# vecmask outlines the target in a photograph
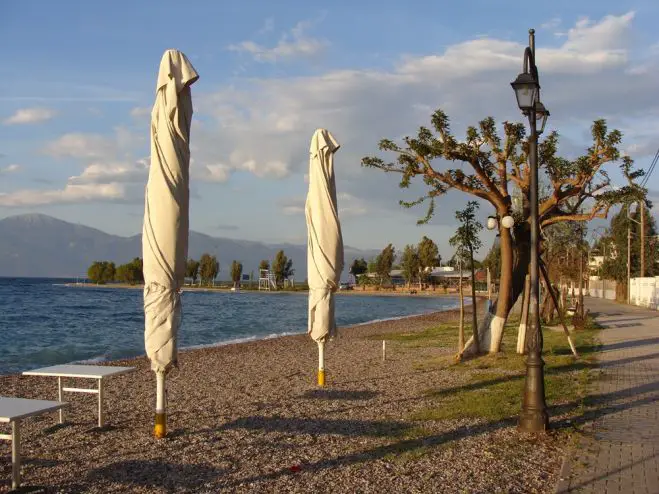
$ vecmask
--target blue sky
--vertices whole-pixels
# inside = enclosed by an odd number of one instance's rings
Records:
[[[646,168],[659,145],[659,101],[654,94],[659,76],[659,38],[654,27],[659,15],[658,2],[569,1],[539,2],[485,1],[451,2],[337,1],[330,3],[288,2],[171,2],[95,2],[62,0],[57,2],[2,2],[0,21],[0,44],[8,48],[0,72],[0,217],[37,211],[125,236],[140,232],[149,148],[148,120],[160,57],[165,49],[176,48],[186,53],[201,76],[193,88],[191,227],[210,235],[273,242],[304,243],[306,232],[303,212],[309,140],[316,127],[327,127],[342,145],[336,156],[339,204],[346,245],[380,249],[390,241],[400,248],[427,235],[438,242],[445,257],[450,253],[447,240],[455,228],[454,212],[470,198],[453,192],[438,201],[436,219],[421,228],[414,223],[424,210],[402,211],[397,200],[415,198],[421,187],[400,191],[396,177],[360,168],[360,157],[375,153],[380,137],[400,138],[426,123],[431,112],[440,106],[450,114],[457,136],[469,125],[490,114],[499,122],[520,118],[509,83],[518,73],[529,26],[537,30],[538,63],[543,85],[543,101],[552,112],[549,126],[562,133],[562,152],[572,157],[588,145],[589,123],[602,116],[626,134],[622,148]],[[652,177],[649,189],[659,190],[659,178]],[[483,206],[483,218],[492,212]]]

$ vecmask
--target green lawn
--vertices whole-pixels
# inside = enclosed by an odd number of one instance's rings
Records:
[[[525,371],[525,358],[515,352],[518,322],[512,321],[506,325],[501,354],[487,355],[456,362],[454,358],[455,351],[442,356],[417,362],[417,367],[425,369],[443,369],[447,372],[460,373],[462,384],[453,388],[430,388],[426,393],[435,401],[433,406],[417,412],[411,418],[415,420],[444,420],[462,418],[480,418],[494,421],[517,416],[520,410]],[[563,332],[544,330],[545,389],[547,405],[570,404],[580,404],[586,396],[592,370],[595,366],[594,353],[598,348],[596,337],[598,331],[591,320],[588,329],[571,333],[580,356],[578,360],[572,356],[567,340]],[[444,324],[421,332],[378,335],[373,339],[386,339],[410,347],[442,347],[448,350],[456,348],[458,328],[456,324]]]

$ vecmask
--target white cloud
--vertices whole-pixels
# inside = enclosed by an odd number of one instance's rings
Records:
[[[68,183],[72,185],[95,184],[101,184],[106,185],[120,183],[141,183],[146,184],[148,173],[148,164],[146,160],[142,160],[134,163],[93,163],[87,166],[79,176],[70,177]]]
[[[228,181],[231,175],[232,171],[231,167],[223,164],[201,165],[197,165],[194,160],[191,160],[190,171],[191,179],[206,182],[224,183]]]
[[[559,17],[555,17],[540,25],[540,28],[546,30],[553,30],[557,28],[561,25],[561,18]]]
[[[6,166],[1,168],[0,169],[0,175],[9,174],[14,173],[20,170],[21,166],[17,164],[10,164]]]
[[[341,219],[367,214],[368,209],[364,201],[346,192],[338,192],[337,199],[339,215]],[[304,215],[305,209],[306,197],[301,197],[284,198],[278,201],[278,205],[282,213],[289,216]]]
[[[276,62],[282,60],[303,57],[308,57],[316,55],[324,50],[328,43],[325,41],[314,38],[307,35],[304,33],[314,24],[309,21],[301,21],[287,33],[283,35],[275,46],[271,47],[267,47],[250,40],[230,45],[228,50],[250,54],[256,61],[263,62]],[[274,23],[270,23],[269,25],[267,21],[261,33],[269,32],[274,27]]]
[[[124,187],[118,184],[108,184],[104,185],[92,184],[77,185],[67,184],[62,190],[24,190],[8,193],[0,193],[0,206],[11,207],[39,206],[53,204],[68,204],[95,201],[116,201],[125,199],[126,193]]]
[[[40,123],[51,119],[57,114],[54,110],[42,107],[19,109],[11,116],[5,119],[3,123],[6,125],[18,125]]]
[[[116,127],[114,136],[107,136],[99,134],[85,133],[68,133],[46,144],[43,150],[45,154],[58,158],[97,159],[107,160],[130,155],[136,146],[144,143],[148,137],[143,134],[135,133],[123,127]]]
[[[151,108],[147,107],[135,107],[130,110],[130,115],[135,118],[140,118],[144,117],[152,115],[151,114]]]

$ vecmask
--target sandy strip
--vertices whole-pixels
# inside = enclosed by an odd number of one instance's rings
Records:
[[[326,363],[329,384],[324,391],[315,387],[316,346],[304,335],[292,336],[181,352],[180,369],[171,375],[169,390],[169,438],[159,441],[152,438],[152,419],[156,382],[145,357],[109,364],[137,366],[137,372],[108,381],[106,396],[106,420],[110,425],[103,430],[95,429],[95,395],[66,394],[71,406],[65,426],[56,426],[56,415],[25,421],[23,449],[26,459],[23,469],[24,486],[41,486],[44,492],[152,492],[333,492],[551,492],[561,461],[561,448],[552,440],[530,441],[517,434],[513,423],[466,420],[412,422],[407,419],[412,412],[431,405],[424,393],[431,387],[451,388],[464,384],[464,374],[423,369],[414,363],[436,355],[454,353],[454,349],[434,347],[412,348],[389,342],[387,361],[381,361],[381,341],[367,338],[371,335],[403,331],[420,331],[439,322],[456,319],[455,310],[342,329],[340,338],[328,345]],[[56,380],[34,377],[0,376],[0,395],[56,399]],[[0,443],[0,492],[7,492],[10,475],[9,445]]]

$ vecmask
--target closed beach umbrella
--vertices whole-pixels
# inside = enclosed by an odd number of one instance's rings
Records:
[[[156,415],[154,433],[158,438],[166,436],[165,374],[177,363],[177,335],[182,317],[179,291],[184,282],[189,230],[189,167],[190,155],[189,144],[191,120],[193,111],[190,86],[200,77],[184,54],[176,50],[167,50],[161,60],[151,121],[151,161],[148,181],[145,193],[145,208],[142,238],[144,281],[145,343],[146,351],[157,379]]]
[[[338,213],[333,157],[340,146],[329,131],[322,129],[317,129],[312,138],[310,148],[309,189],[306,201],[305,212],[308,234],[308,249],[307,258],[309,293],[308,333],[312,339],[318,343],[319,356],[318,385],[323,387],[325,383],[324,354],[324,343],[336,335],[336,326],[334,310],[334,293],[337,289],[344,264],[343,243]]]

